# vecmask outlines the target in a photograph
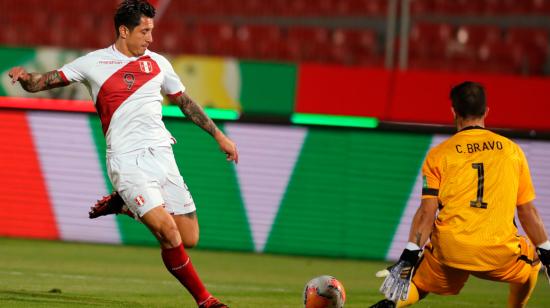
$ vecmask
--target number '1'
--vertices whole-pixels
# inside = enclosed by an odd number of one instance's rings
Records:
[[[484,186],[484,167],[483,163],[472,163],[472,168],[477,169],[478,175],[477,196],[476,200],[472,201],[470,201],[470,206],[472,207],[486,209],[487,207],[487,203],[483,202]]]

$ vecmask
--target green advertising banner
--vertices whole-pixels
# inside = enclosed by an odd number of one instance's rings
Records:
[[[377,259],[396,259],[407,241],[412,216],[420,203],[421,179],[419,173],[421,164],[428,150],[448,137],[444,135],[418,134],[355,129],[307,127],[221,122],[217,124],[238,144],[241,159],[238,165],[227,162],[210,136],[184,118],[165,118],[166,125],[178,142],[173,147],[178,166],[196,202],[200,226],[200,248],[264,252],[286,254]],[[157,245],[153,237],[142,224],[122,215],[112,215],[90,220],[87,214],[90,206],[112,189],[105,169],[105,143],[98,118],[88,113],[14,110],[2,109],[0,116],[2,122],[0,150],[0,193],[9,204],[0,214],[0,236],[29,237],[79,241],[147,245]],[[548,152],[550,145],[548,141],[518,140],[528,158],[538,197],[537,206],[543,220],[550,218],[550,184],[546,180],[550,175]],[[23,192],[13,181],[13,175],[17,175],[18,182],[33,189]]]

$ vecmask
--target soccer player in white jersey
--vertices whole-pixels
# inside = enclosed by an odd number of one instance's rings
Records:
[[[160,243],[162,259],[167,268],[191,294],[200,308],[220,308],[227,307],[208,292],[195,271],[182,243],[182,237],[187,246],[194,246],[198,240],[198,224],[193,200],[177,168],[171,146],[175,141],[162,123],[162,91],[174,103],[178,105],[186,117],[211,135],[217,142],[229,161],[238,162],[238,152],[235,144],[219,130],[198,104],[185,94],[185,89],[169,62],[162,56],[147,49],[153,41],[152,32],[154,24],[155,9],[145,0],[125,0],[120,5],[114,17],[116,40],[114,44],[106,48],[92,52],[69,63],[59,69],[45,73],[29,73],[22,67],[14,67],[8,72],[13,83],[19,82],[26,91],[35,92],[65,86],[73,82],[83,82],[89,90],[100,117],[107,144],[107,166],[110,179],[130,211],[148,227]]]

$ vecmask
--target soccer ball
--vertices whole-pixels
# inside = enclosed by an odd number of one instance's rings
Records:
[[[307,283],[304,290],[304,308],[340,308],[344,307],[346,296],[343,285],[336,278],[326,275],[314,278]]]

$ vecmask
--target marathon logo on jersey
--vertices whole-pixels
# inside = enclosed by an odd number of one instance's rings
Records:
[[[149,61],[139,61],[139,63],[141,71],[147,74],[151,73],[153,70],[153,66],[151,62]]]
[[[135,82],[135,76],[131,73],[126,73],[123,75],[123,79],[125,83],[127,86],[127,90],[131,90],[131,89]]]
[[[142,195],[138,195],[134,200],[138,206],[143,206],[145,204],[145,200],[143,196]]]

